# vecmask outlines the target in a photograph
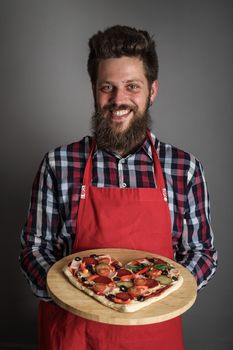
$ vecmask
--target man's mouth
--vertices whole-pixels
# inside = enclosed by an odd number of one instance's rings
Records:
[[[127,118],[132,111],[132,109],[130,108],[126,108],[122,109],[111,109],[109,110],[111,114],[111,117],[114,121],[115,120],[121,121]]]
[[[112,109],[111,114],[117,117],[121,117],[126,115],[132,110],[128,109],[123,109],[125,110],[113,110]]]

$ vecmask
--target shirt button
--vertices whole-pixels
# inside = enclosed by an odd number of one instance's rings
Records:
[[[126,183],[122,183],[122,187],[124,188],[128,186],[127,185]]]

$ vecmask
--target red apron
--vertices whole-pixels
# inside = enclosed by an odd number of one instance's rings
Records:
[[[148,134],[151,142],[157,188],[99,188],[91,185],[92,173],[92,159],[94,144],[92,146],[85,170],[77,221],[77,231],[72,253],[83,250],[97,248],[118,248],[139,249],[162,255],[173,259],[170,212],[168,207],[163,176],[159,160],[149,133]],[[150,325],[136,326],[126,326],[110,325],[84,319],[74,315],[62,309],[53,303],[40,302],[39,309],[39,341],[41,350],[132,350],[147,349],[180,350],[184,349],[182,334],[182,326],[180,317],[167,321]]]

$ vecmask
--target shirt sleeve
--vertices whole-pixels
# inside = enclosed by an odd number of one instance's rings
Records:
[[[22,271],[30,285],[33,292],[37,297],[46,300],[50,300],[46,288],[46,276],[49,269],[58,259],[62,257],[62,242],[60,242],[58,234],[61,224],[61,219],[59,213],[57,200],[56,179],[49,164],[47,155],[46,155],[35,178],[32,189],[30,205],[27,219],[22,231],[21,238],[21,247],[20,262]]]
[[[178,251],[176,253],[176,257],[177,261],[189,269],[194,276],[197,282],[198,290],[199,290],[205,286],[215,273],[217,265],[217,252],[214,246],[214,239],[211,226],[210,207],[209,196],[202,166],[198,160],[195,160],[195,167],[187,187],[186,201],[183,222],[183,232],[181,237]]]

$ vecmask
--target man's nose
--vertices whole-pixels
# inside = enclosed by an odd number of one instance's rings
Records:
[[[111,101],[109,102],[115,103],[117,105],[124,104],[122,103],[126,102],[126,96],[124,90],[119,88],[115,88],[111,96]]]

